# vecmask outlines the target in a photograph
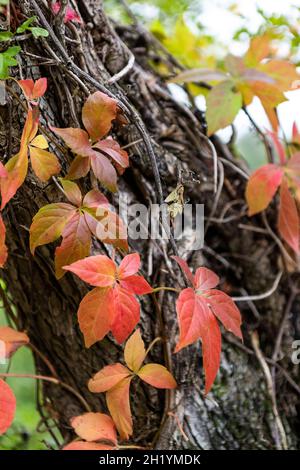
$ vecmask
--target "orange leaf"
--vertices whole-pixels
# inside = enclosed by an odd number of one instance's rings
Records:
[[[130,405],[129,393],[130,385],[132,377],[125,378],[106,393],[106,399],[108,408],[120,435],[122,439],[127,440],[132,434],[132,419]]]
[[[5,243],[6,235],[6,228],[3,221],[2,216],[0,216],[0,268],[2,268],[5,264],[7,260],[8,255],[8,251],[7,247]]]
[[[263,34],[265,35],[256,36],[251,39],[249,48],[244,58],[244,61],[247,67],[255,67],[264,59],[268,56],[271,51],[270,36],[267,34]]]
[[[103,287],[111,286],[115,283],[116,277],[116,265],[111,259],[104,255],[99,255],[95,256],[92,256],[74,263],[70,266],[65,266],[65,269],[74,273],[84,281],[94,286]]]
[[[142,339],[141,334],[139,329],[137,329],[128,340],[125,347],[124,352],[124,358],[127,365],[133,372],[138,372],[146,356],[146,352],[144,343]]]
[[[0,327],[0,341],[4,342],[5,347],[4,350],[5,358],[10,358],[20,347],[29,343],[29,338],[25,333],[17,331],[9,327],[5,326],[6,327]],[[0,360],[1,358],[1,348],[0,350]]]
[[[61,166],[56,156],[52,153],[40,148],[30,146],[29,149],[32,168],[37,177],[43,182],[47,182],[50,178],[50,177],[55,175],[59,173],[61,169]]]
[[[129,166],[129,160],[128,153],[124,150],[122,150],[119,144],[115,140],[110,137],[106,139],[98,142],[93,146],[96,148],[113,159],[113,160],[121,169],[120,173],[122,173],[122,168],[123,170]]]
[[[19,79],[18,83],[22,89],[25,96],[27,100],[31,101],[32,100],[36,100],[44,95],[47,89],[47,78],[41,78],[34,82],[32,79],[20,80]]]
[[[144,366],[140,369],[137,375],[145,382],[157,388],[168,389],[172,389],[177,387],[177,384],[171,373],[163,366],[158,364],[152,364],[152,363]]]
[[[91,146],[88,134],[85,130],[77,128],[66,128],[62,129],[53,127],[50,127],[52,131],[62,138],[71,150],[76,154],[78,154],[83,157],[88,157],[91,151]]]
[[[83,107],[82,114],[82,120],[85,127],[93,141],[97,140],[105,136],[110,130],[112,125],[112,121],[116,119],[117,111],[117,101],[111,98],[105,94],[99,91],[97,91],[88,97]]]
[[[287,183],[284,178],[281,184],[280,195],[280,203],[279,210],[278,225],[279,231],[282,237],[295,252],[299,254],[300,242],[299,238],[300,222],[299,217],[295,200],[290,193]]]
[[[90,169],[90,158],[88,157],[83,157],[79,155],[75,157],[70,166],[68,173],[66,177],[70,180],[75,180],[86,176]]]
[[[6,163],[5,168],[7,172],[7,178],[1,178],[1,198],[2,196],[1,210],[3,210],[7,203],[13,198],[17,191],[23,183],[26,177],[28,169],[28,165],[27,148],[19,154],[18,154],[13,157]]]
[[[110,329],[111,320],[114,314],[113,296],[111,288],[95,288],[86,295],[82,300],[79,306],[78,313],[78,318],[80,329],[84,336],[85,346],[88,348],[98,341],[102,340],[109,331]]]
[[[58,203],[54,204],[50,204],[42,207],[34,217],[30,230],[30,249],[33,255],[38,246],[46,244],[54,241],[60,237],[67,223],[75,213],[76,209],[72,205],[64,203]]]
[[[71,203],[75,206],[79,207],[81,206],[82,198],[81,190],[80,190],[79,186],[71,181],[64,179],[61,178],[60,181],[64,190],[66,196]]]
[[[126,367],[119,363],[115,363],[117,364],[107,366],[102,369],[89,381],[88,386],[89,390],[94,393],[98,393],[105,392],[116,386],[118,384],[124,379],[130,376],[131,373]]]
[[[75,431],[77,435],[86,441],[90,442],[103,440],[110,441],[115,445],[117,444],[117,439],[116,430],[113,422],[110,416],[100,413],[95,413],[89,412],[71,419],[71,424]]]
[[[62,232],[63,239],[61,245],[55,249],[55,270],[57,279],[63,277],[65,273],[64,266],[71,264],[88,256],[89,256],[91,247],[91,233],[84,218],[78,210],[68,221]]]
[[[126,340],[137,324],[140,319],[140,306],[135,297],[125,289],[118,285],[113,288],[113,303],[114,313],[111,322],[110,328],[114,337],[120,344]]]
[[[251,176],[248,182],[246,190],[246,198],[249,208],[248,214],[251,216],[262,211],[267,208],[281,183],[284,171],[278,166],[274,164],[267,164],[256,170]]]
[[[0,435],[5,433],[12,423],[14,418],[16,406],[16,400],[14,395],[10,387],[4,381],[0,379]]]
[[[91,166],[94,173],[97,179],[108,189],[113,192],[117,191],[117,174],[115,169],[108,159],[100,153],[92,150],[91,157]]]

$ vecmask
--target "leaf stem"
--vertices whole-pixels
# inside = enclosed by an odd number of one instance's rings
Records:
[[[161,287],[154,288],[152,292],[153,293],[155,293],[163,290],[170,291],[178,293],[182,292],[181,291],[181,289],[174,288],[165,286],[159,286]]]

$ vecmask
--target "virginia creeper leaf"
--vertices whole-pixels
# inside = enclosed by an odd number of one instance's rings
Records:
[[[232,81],[226,80],[213,87],[213,88],[209,93],[207,97],[207,111],[206,116],[208,127],[208,135],[211,135],[218,130],[230,125],[236,116],[242,105],[242,94],[234,89],[234,84]]]
[[[172,375],[164,366],[158,364],[154,364],[150,363],[152,364],[147,364],[142,367],[138,372],[138,376],[145,382],[157,388],[170,389],[176,388],[177,384]]]
[[[95,413],[89,412],[71,419],[71,424],[75,431],[78,436],[88,442],[104,440],[109,441],[116,445],[117,443],[117,439],[116,430],[113,422],[110,416],[100,413]]]
[[[300,222],[297,208],[296,203],[289,190],[287,183],[285,179],[282,180],[280,191],[280,200],[278,221],[278,225],[279,231],[282,237],[295,252],[299,254],[300,242],[299,236],[300,226]]]
[[[281,183],[284,172],[282,168],[274,164],[267,164],[257,169],[251,176],[248,182],[246,190],[246,199],[249,207],[248,214],[251,216],[262,211],[267,208]]]
[[[112,125],[112,121],[116,119],[117,111],[117,101],[111,98],[105,94],[99,91],[97,91],[88,97],[83,107],[82,112],[82,120],[85,127],[93,141],[100,139],[106,135],[110,130]]]
[[[127,440],[131,436],[133,431],[132,426],[132,419],[131,414],[129,394],[130,385],[132,378],[130,377],[125,378],[111,389],[107,391],[106,398],[107,406],[111,415],[120,435],[121,439]]]
[[[124,351],[124,358],[127,365],[133,372],[137,373],[139,370],[146,356],[146,352],[144,342],[142,339],[141,334],[138,328],[131,336],[126,343]]]
[[[11,389],[7,383],[0,379],[0,435],[5,433],[12,423],[15,415],[16,404],[16,400],[14,394]]]

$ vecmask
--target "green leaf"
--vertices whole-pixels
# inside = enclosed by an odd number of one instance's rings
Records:
[[[37,18],[38,17],[34,16],[28,19],[17,28],[17,33],[23,33],[27,30],[28,30],[31,25]]]
[[[8,41],[15,35],[12,32],[8,31],[3,31],[5,32],[0,32],[0,41]]]
[[[234,84],[231,80],[226,80],[215,86],[209,93],[207,97],[207,112],[206,116],[208,127],[208,136],[219,130],[231,124],[242,106],[242,94],[234,89]]]
[[[36,38],[41,37],[47,37],[49,36],[49,32],[45,29],[40,27],[31,27],[33,28],[27,28],[31,31],[32,35]]]
[[[8,5],[9,1],[10,0],[0,0],[0,5]]]
[[[14,46],[9,48],[5,51],[6,52],[0,53],[0,79],[5,79],[9,77],[9,67],[17,65],[17,61],[14,57],[20,52],[21,48],[18,46]]]

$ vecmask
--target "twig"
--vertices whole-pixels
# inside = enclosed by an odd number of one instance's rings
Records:
[[[278,412],[275,393],[274,388],[272,377],[269,367],[260,349],[259,344],[259,340],[257,332],[252,332],[251,339],[252,345],[258,360],[265,376],[267,387],[268,392],[271,400],[273,413],[274,415],[276,425],[280,435],[281,441],[281,445],[278,443],[276,443],[277,449],[280,450],[282,449],[287,450],[288,448],[287,440],[285,430],[279,414]]]
[[[238,297],[232,297],[232,300],[236,301],[251,301],[262,300],[272,295],[276,290],[278,286],[283,273],[283,271],[280,271],[277,275],[273,284],[271,288],[265,292],[261,294]]]
[[[129,60],[126,66],[116,74],[111,77],[108,81],[107,83],[109,84],[113,84],[117,82],[122,78],[133,68],[135,60],[135,56],[131,53],[130,54]]]

